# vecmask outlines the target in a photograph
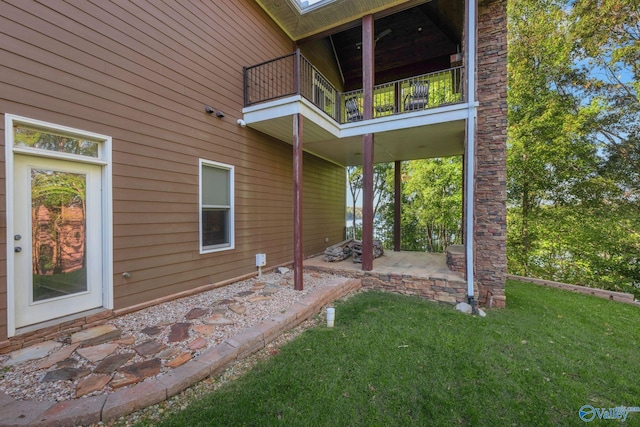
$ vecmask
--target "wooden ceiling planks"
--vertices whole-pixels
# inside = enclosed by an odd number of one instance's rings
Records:
[[[297,0],[255,0],[293,40],[297,41],[355,21],[366,15],[405,5],[409,7],[431,0],[335,0],[319,7],[313,8],[308,12],[300,12],[299,6],[293,5]]]
[[[377,40],[375,53],[376,85],[422,73],[449,68],[449,56],[461,49],[462,32],[464,19],[464,0],[336,0],[305,13],[300,13],[299,8],[293,5],[294,0],[256,0],[292,39],[302,46],[307,42],[324,37],[331,38],[344,80],[344,90],[359,89],[362,84],[362,58],[360,46],[362,36],[360,17],[374,13],[375,21],[374,27]]]

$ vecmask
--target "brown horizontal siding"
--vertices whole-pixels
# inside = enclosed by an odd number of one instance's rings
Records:
[[[304,201],[303,199],[304,220],[305,254],[310,255],[322,252],[328,246],[343,240],[345,221],[346,191],[346,174],[343,168],[333,167],[329,173],[326,162],[307,156],[305,166],[305,173],[303,187]]]
[[[344,86],[338,65],[335,60],[335,55],[333,49],[329,40],[325,38],[319,39],[300,45],[300,50],[303,56],[320,71],[324,77],[328,79],[332,85],[340,91],[344,91]]]
[[[292,261],[292,147],[236,124],[243,104],[242,68],[292,51],[292,43],[253,1],[214,2],[94,1],[74,0],[50,3],[13,0],[0,2],[0,113],[12,113],[112,136],[113,140],[113,227],[115,308],[122,308],[206,284],[255,272],[255,253],[265,252],[270,266]],[[235,166],[235,250],[200,255],[198,240],[198,162],[200,158]],[[333,208],[344,198],[344,183],[334,186],[343,193],[328,193],[324,185],[344,173],[341,168],[305,155],[307,197],[336,219],[323,219],[315,209],[305,211],[305,226],[323,231],[305,236],[305,244],[315,253],[319,234],[339,235],[345,214]],[[0,267],[0,341],[6,338],[6,269]],[[204,112],[205,103],[226,113],[222,120]],[[4,210],[4,183],[0,203]],[[121,276],[124,271],[131,273],[129,280]]]

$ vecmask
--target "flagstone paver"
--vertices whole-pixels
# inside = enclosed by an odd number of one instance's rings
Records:
[[[78,362],[79,362],[78,359],[71,357],[68,358],[63,360],[55,364],[55,366],[57,369],[77,366]]]
[[[175,368],[182,365],[192,359],[193,356],[192,356],[191,352],[184,352],[165,364],[165,366],[172,367],[170,368]]]
[[[192,324],[190,323],[177,323],[172,325],[168,340],[169,343],[175,342],[184,341],[189,338],[189,330]]]
[[[206,315],[210,312],[209,311],[208,309],[196,307],[192,309],[186,314],[185,318],[188,320],[192,320],[197,319]]]
[[[266,301],[271,299],[271,297],[263,295],[257,295],[247,299],[248,302],[253,303],[262,301]]]
[[[47,372],[41,382],[50,382],[62,380],[72,380],[86,376],[91,373],[91,369],[73,368],[62,368]]]
[[[93,374],[79,381],[76,388],[76,397],[81,397],[88,394],[101,390],[110,382],[112,378],[112,374]]]
[[[225,317],[222,314],[218,313],[202,321],[206,324],[213,325],[218,325],[222,326],[226,325],[230,325],[234,324],[234,321]]]
[[[141,378],[144,378],[155,375],[160,372],[161,365],[161,361],[156,358],[152,359],[146,360],[145,361],[124,366],[125,367],[120,368],[118,372],[132,374]]]
[[[38,363],[34,368],[36,370],[43,369],[47,369],[56,364],[65,360],[69,358],[74,351],[78,348],[80,344],[76,343],[59,349],[59,350],[53,353]]]
[[[76,350],[77,353],[86,359],[94,363],[102,360],[117,350],[119,346],[118,344],[110,343],[103,343],[105,344],[94,345],[96,346],[84,347]]]
[[[172,357],[181,352],[178,348],[170,347],[169,347],[165,349],[156,354],[155,357],[162,360],[170,359]]]
[[[62,347],[61,343],[54,341],[46,341],[33,345],[23,349],[13,351],[10,355],[10,358],[5,362],[3,366],[8,367],[27,361],[41,358],[47,356],[52,351]]]
[[[152,327],[147,327],[141,330],[140,332],[149,336],[154,336],[159,334],[163,329],[163,327],[157,326],[150,326]]]
[[[123,353],[110,356],[102,360],[95,368],[93,372],[96,373],[106,374],[110,374],[114,372],[119,368],[125,364],[135,356],[135,353]]]
[[[245,305],[243,304],[235,303],[237,304],[232,304],[228,306],[230,310],[237,314],[239,314],[241,315],[245,313],[247,309]]]
[[[155,340],[148,340],[138,345],[133,348],[140,356],[150,356],[154,355],[167,348],[167,345],[164,344]]]
[[[79,342],[86,346],[95,345],[99,344],[119,338],[121,335],[121,331],[115,326],[111,324],[104,324],[77,332],[71,335],[71,342],[75,343]]]
[[[115,389],[137,383],[148,377],[153,376],[159,373],[161,368],[161,361],[156,358],[152,359],[130,365],[125,366],[119,369],[115,374],[109,385]]]
[[[127,336],[116,340],[112,341],[115,345],[116,344],[124,346],[132,345],[134,344],[136,340],[134,336]]]
[[[214,334],[216,329],[214,325],[204,324],[200,324],[202,325],[197,325],[193,327],[193,331],[199,334],[206,336],[210,336]]]
[[[194,340],[188,343],[188,348],[192,350],[195,350],[203,348],[207,346],[208,341],[201,337],[199,337]]]

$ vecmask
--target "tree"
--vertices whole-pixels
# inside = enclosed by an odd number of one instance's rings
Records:
[[[392,198],[393,190],[390,190],[388,183],[393,172],[393,163],[380,163],[374,165],[373,188],[373,214],[375,219],[379,211],[380,207],[388,203]],[[359,211],[356,206],[358,198],[362,191],[363,185],[362,166],[349,166],[347,169],[347,178],[348,186],[353,202],[352,212],[354,213],[353,222],[354,225],[352,238],[362,237],[357,233],[356,221],[356,217],[355,213]]]
[[[640,254],[637,181],[628,178],[638,171],[640,155],[638,144],[638,0],[520,0],[508,4],[509,45],[508,178],[508,270],[513,273],[613,289],[635,291],[634,285],[640,282],[637,265]]]
[[[585,98],[595,99],[604,106],[597,119],[599,137],[605,144],[605,152],[607,156],[606,171],[628,191],[627,196],[632,197],[637,201],[640,194],[640,20],[640,0],[576,0],[573,6],[572,15],[572,30],[576,48],[577,61],[586,77],[582,89]]]
[[[462,160],[460,156],[456,157],[427,159],[408,162],[406,177],[403,190],[407,196],[409,202],[406,206],[415,214],[417,221],[426,239],[426,251],[431,252],[443,252],[450,244],[461,243],[462,231]]]
[[[442,252],[451,244],[462,243],[462,161],[460,157],[451,157],[410,161],[402,162],[402,208],[401,212],[402,232],[401,246],[403,250],[438,252]],[[394,205],[389,197],[389,202],[380,207],[380,228],[384,230],[392,230],[394,221]],[[393,194],[393,179],[387,179],[387,194]],[[390,246],[392,242],[391,232],[383,244]],[[387,173],[389,177],[394,170],[389,169]]]
[[[350,192],[352,199],[352,215],[353,233],[351,237],[355,239],[356,237],[356,233],[357,205],[357,200],[362,189],[362,166],[348,166],[347,169],[347,178],[348,188]]]

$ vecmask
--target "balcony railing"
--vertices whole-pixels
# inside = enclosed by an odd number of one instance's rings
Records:
[[[298,51],[257,65],[244,68],[245,107],[294,95],[301,95],[330,117],[340,123],[345,123],[363,120],[364,116],[363,101],[363,89],[341,93]],[[373,101],[373,118],[405,113],[457,103],[464,102],[462,89],[463,79],[463,66],[421,75],[374,86]]]

